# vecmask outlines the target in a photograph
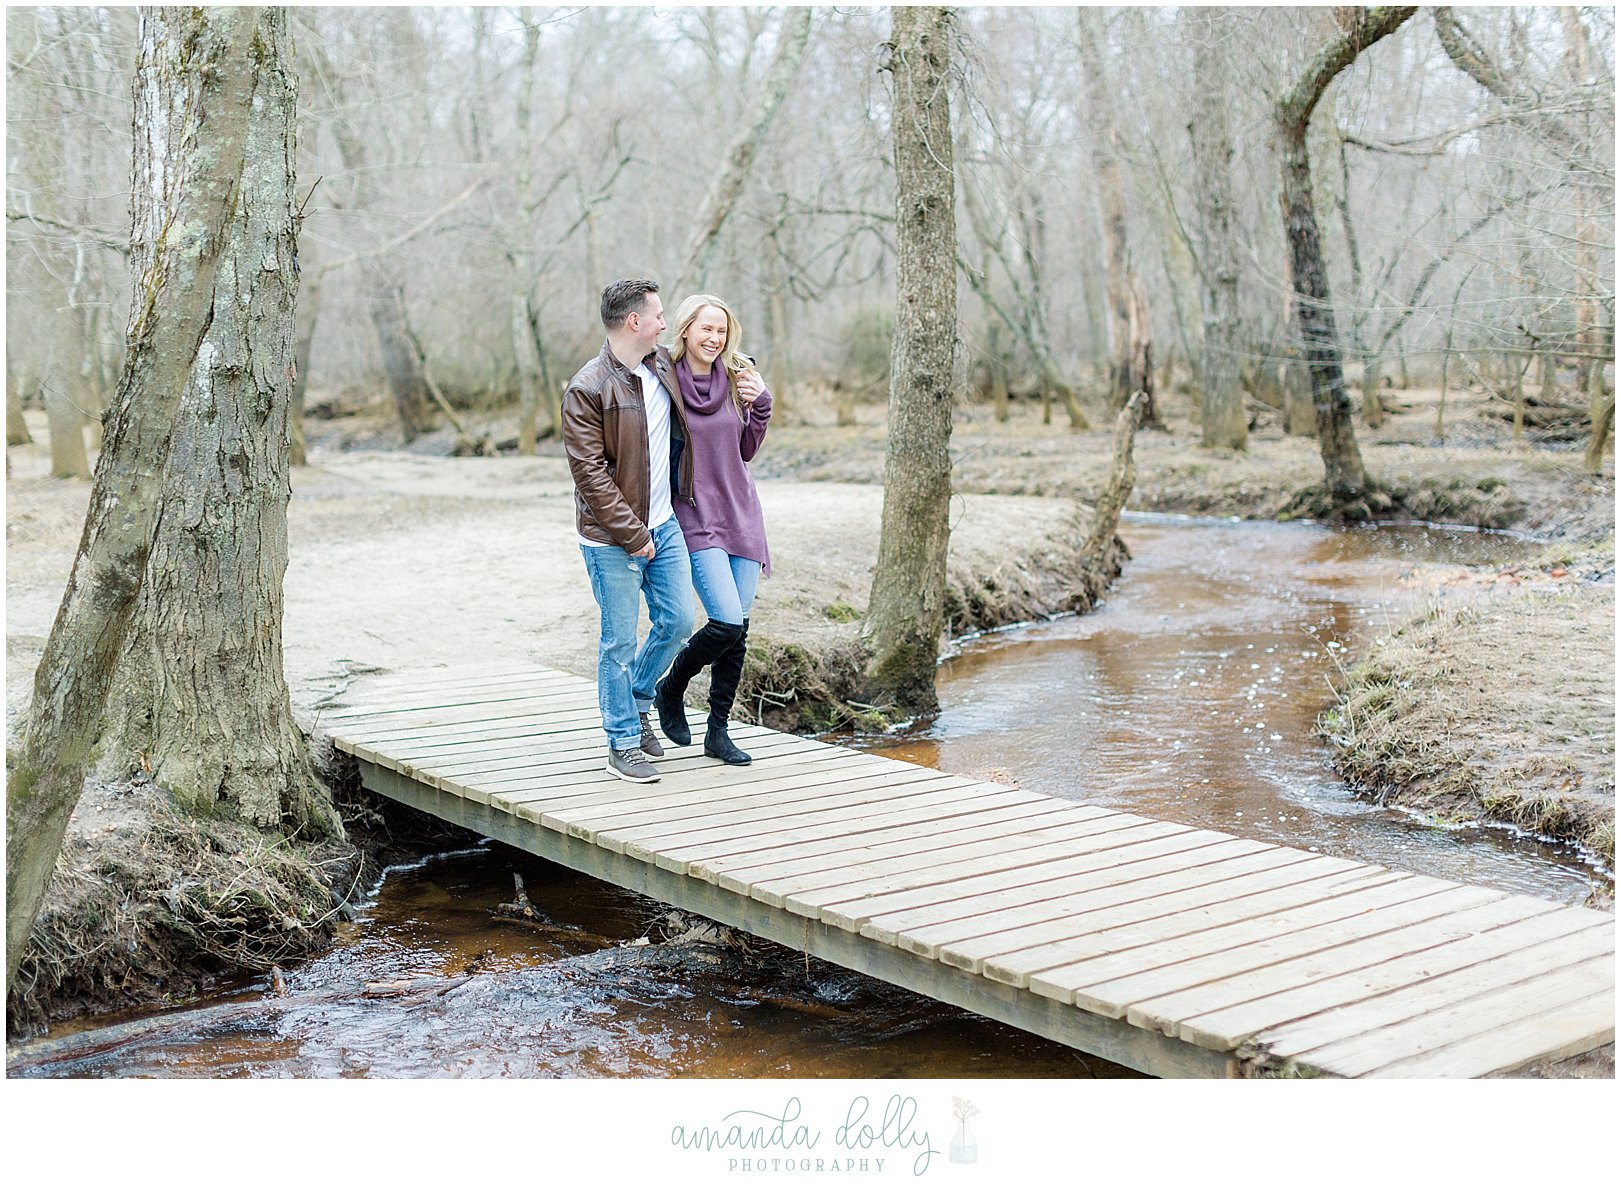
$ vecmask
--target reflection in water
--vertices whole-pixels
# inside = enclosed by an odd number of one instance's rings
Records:
[[[1127,576],[1093,614],[982,637],[944,666],[939,686],[943,710],[924,738],[905,742],[868,741],[875,751],[956,772],[995,776],[1037,791],[1265,841],[1568,902],[1582,902],[1596,877],[1570,850],[1500,829],[1434,827],[1355,797],[1332,770],[1328,748],[1312,733],[1343,655],[1388,629],[1418,596],[1412,570],[1426,564],[1506,564],[1527,550],[1525,543],[1502,535],[1404,527],[1336,532],[1313,526],[1225,522],[1183,523],[1135,518],[1121,530],[1134,552]]]
[[[651,901],[493,844],[390,876],[375,905],[328,954],[288,974],[286,1000],[268,999],[262,982],[235,994],[250,1005],[219,1023],[189,1022],[80,1061],[13,1072],[28,1076],[395,1077],[1124,1077],[1129,1071],[768,944],[749,957],[655,946],[621,948],[662,911]],[[1030,789],[1288,845],[1569,901],[1585,896],[1589,877],[1567,853],[1497,831],[1433,829],[1355,798],[1336,778],[1312,729],[1340,653],[1383,630],[1414,597],[1403,576],[1419,563],[1504,562],[1517,543],[1501,536],[1398,530],[1331,532],[1317,527],[1133,519],[1123,531],[1135,555],[1124,580],[1095,614],[988,636],[969,645],[941,673],[942,714],[923,737],[881,749],[934,767],[1011,779]],[[545,918],[538,927],[492,920],[494,906],[512,898],[514,871]]]

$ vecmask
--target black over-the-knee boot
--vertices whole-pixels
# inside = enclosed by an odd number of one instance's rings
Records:
[[[654,702],[663,734],[674,744],[684,746],[691,743],[692,736],[686,720],[683,699],[689,683],[705,665],[709,665],[737,640],[745,630],[742,626],[711,620],[691,636],[673,662],[669,671],[656,685]]]
[[[728,721],[743,671],[749,622],[746,618],[732,643],[712,661],[708,721],[704,745],[704,754],[733,765],[747,765],[753,758],[738,748],[729,737]]]

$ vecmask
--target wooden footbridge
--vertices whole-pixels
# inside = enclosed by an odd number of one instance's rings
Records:
[[[659,783],[635,786],[608,775],[594,683],[553,670],[515,666],[404,676],[364,691],[365,704],[326,712],[321,724],[374,791],[600,879],[1152,1075],[1222,1077],[1269,1071],[1354,1077],[1475,1077],[1583,1052],[1613,1040],[1614,918],[1607,914],[1246,839],[1019,790],[750,726],[733,729],[755,764],[728,769],[690,747],[669,750]]]

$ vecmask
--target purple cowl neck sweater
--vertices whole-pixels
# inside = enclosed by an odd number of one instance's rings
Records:
[[[772,395],[765,390],[751,406],[744,405],[745,420],[740,418],[731,396],[727,371],[717,362],[708,376],[694,375],[684,357],[674,367],[687,417],[688,447],[693,453],[694,469],[693,491],[695,506],[677,498],[675,512],[690,552],[719,547],[729,554],[758,561],[769,575],[770,565],[761,506],[747,462],[754,457],[763,441],[772,409]]]

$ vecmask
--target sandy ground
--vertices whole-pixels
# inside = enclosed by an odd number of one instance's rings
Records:
[[[574,534],[572,485],[561,457],[446,458],[410,452],[320,451],[293,477],[284,633],[285,664],[295,709],[308,724],[319,701],[369,676],[406,669],[522,659],[588,676],[594,673],[597,620]],[[864,608],[876,553],[882,489],[870,486],[773,480],[760,485],[775,566],[758,593],[753,620],[761,631],[811,647],[848,637],[852,629],[837,608]],[[7,510],[7,707],[11,721],[27,701],[32,676],[70,569],[90,484],[50,479],[44,446],[12,447]],[[959,573],[996,574],[1039,556],[1073,516],[1073,499],[967,495],[953,505],[952,566]]]

